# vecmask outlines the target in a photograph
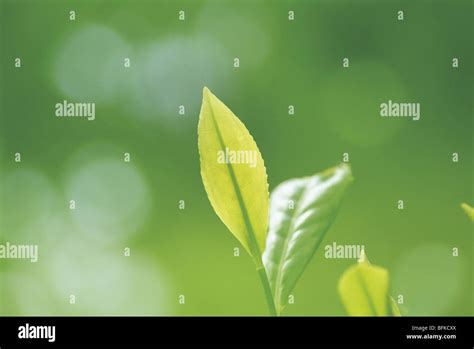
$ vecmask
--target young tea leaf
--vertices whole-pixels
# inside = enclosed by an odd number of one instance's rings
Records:
[[[320,244],[325,234],[331,225],[335,218],[346,190],[352,180],[351,171],[348,165],[343,164],[310,177],[287,180],[279,185],[272,193],[270,201],[270,214],[269,231],[267,239],[267,245],[263,257],[264,264],[269,278],[277,311],[281,313],[293,288]]]
[[[198,128],[198,144],[200,159],[202,179],[209,199],[217,215],[253,257],[257,264],[261,264],[261,254],[264,249],[267,230],[269,198],[266,169],[260,152],[254,140],[244,125],[232,112],[228,107],[206,88],[204,88]]]
[[[472,221],[474,221],[474,208],[465,203],[462,203],[461,205],[462,209],[463,209],[470,219]]]
[[[348,314],[352,316],[400,316],[400,312],[396,303],[389,295],[389,275],[386,269],[376,266],[371,265],[365,256],[359,260],[357,265],[352,266],[344,272],[339,281],[338,287],[338,291],[343,304]]]

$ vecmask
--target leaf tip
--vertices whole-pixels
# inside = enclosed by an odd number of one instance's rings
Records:
[[[474,221],[474,208],[469,205],[466,203],[461,203],[460,207],[461,207],[471,220]]]
[[[342,163],[338,166],[342,172],[345,173],[346,176],[349,182],[350,180],[350,182],[354,181],[354,179],[351,166],[349,164],[345,163]]]
[[[353,178],[351,167],[349,164],[345,163],[340,163],[340,164],[333,167],[327,169],[321,172],[321,175],[325,177],[330,177],[335,175],[344,179],[345,182],[350,183],[354,181],[354,176]]]
[[[362,262],[362,264],[366,263],[364,264],[370,264],[366,254],[365,249],[362,249],[361,251],[358,259],[357,261],[360,265]]]
[[[199,116],[199,121],[201,121],[205,114],[203,111],[206,109],[206,106],[209,106],[211,102],[211,97],[214,96],[207,86],[205,86],[203,87],[202,96],[202,101],[201,108]],[[198,128],[198,135],[199,133],[199,127]],[[199,126],[201,124],[201,122],[199,122]]]
[[[213,95],[209,88],[206,86],[204,86],[203,89],[203,99],[205,99]]]

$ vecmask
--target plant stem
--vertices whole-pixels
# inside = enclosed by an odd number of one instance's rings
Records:
[[[265,269],[263,266],[259,265],[258,267],[257,265],[257,271],[259,275],[264,291],[269,311],[271,316],[278,316],[275,306],[271,289]]]

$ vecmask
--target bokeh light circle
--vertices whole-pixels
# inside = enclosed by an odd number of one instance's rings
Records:
[[[131,163],[126,163],[118,157],[93,157],[83,163],[78,163],[69,175],[66,181],[66,201],[75,200],[76,209],[70,210],[72,219],[83,232],[95,238],[105,240],[126,238],[131,236],[144,224],[151,207],[151,198],[148,186],[140,171]]]

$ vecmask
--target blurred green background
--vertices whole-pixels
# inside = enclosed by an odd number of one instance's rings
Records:
[[[404,295],[403,312],[408,315],[473,315],[473,226],[460,208],[461,201],[473,204],[473,82],[472,1],[245,1],[1,1],[1,203],[0,242],[39,245],[39,261],[0,260],[0,315],[146,314],[151,315],[267,315],[264,297],[252,262],[243,250],[239,258],[232,255],[238,243],[213,212],[201,183],[197,145],[197,123],[203,86],[207,86],[237,114],[255,138],[265,160],[271,190],[285,179],[309,175],[341,162],[343,153],[349,153],[355,180],[336,221],[322,244],[363,244],[371,262],[390,270],[392,295]],[[345,315],[336,291],[338,277],[356,260],[324,258],[324,249],[319,249],[294,291],[295,303],[287,307],[285,315]],[[421,120],[379,117],[379,104],[388,100],[421,103]],[[96,103],[96,120],[56,118],[54,105],[63,101]],[[405,200],[405,210],[397,210],[397,200]],[[404,10],[405,21],[397,21],[398,10]],[[341,67],[344,57],[350,58],[350,68]],[[131,153],[131,163],[123,162],[123,153]],[[185,10],[185,21],[178,21],[178,11]],[[69,210],[70,199],[76,200],[77,210]],[[22,68],[13,67],[16,57],[21,58]],[[452,68],[452,58],[459,58],[459,68]],[[21,152],[22,163],[13,162],[16,153]],[[76,21],[69,21],[70,10],[76,11]],[[289,10],[295,11],[295,21],[288,21]],[[185,295],[186,304],[178,304],[178,295]],[[235,57],[240,58],[240,68],[232,67]],[[124,58],[131,59],[131,68],[124,68]],[[295,106],[295,115],[288,115],[288,105]],[[459,163],[452,162],[453,152],[459,153]],[[459,248],[459,257],[452,257],[452,248]],[[130,257],[123,256],[125,247],[132,249]],[[179,115],[178,106],[185,105],[185,115]],[[185,210],[178,209],[179,200],[185,200]],[[70,295],[76,296],[76,304],[69,304]]]

